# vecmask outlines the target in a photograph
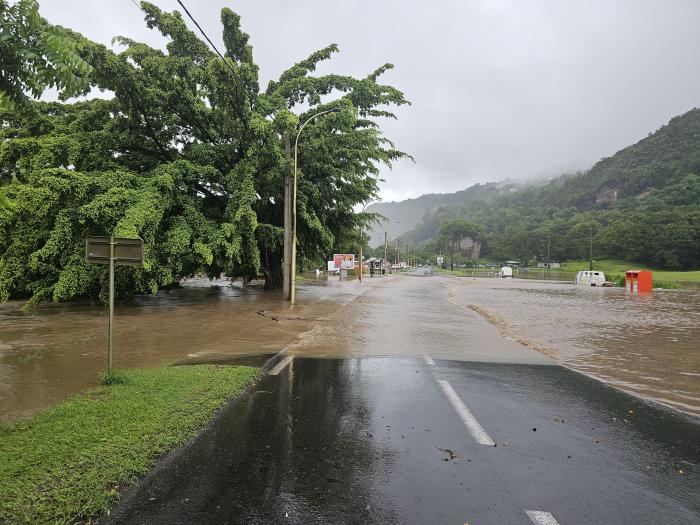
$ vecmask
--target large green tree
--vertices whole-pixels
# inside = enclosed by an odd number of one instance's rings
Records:
[[[62,28],[49,25],[39,14],[39,6],[37,0],[19,0],[11,4],[6,0],[0,0],[0,109],[26,109],[29,96],[38,97],[48,88],[56,88],[64,98],[83,93],[89,86],[90,66],[78,55],[76,42],[65,35]]]
[[[90,235],[140,236],[146,243],[144,268],[118,268],[118,292],[122,297],[157,290],[198,272],[249,279],[263,273],[269,288],[281,285],[283,217],[284,132],[293,133],[301,120],[322,109],[337,107],[342,111],[317,119],[305,128],[299,151],[298,237],[300,257],[319,257],[354,235],[359,222],[367,219],[352,212],[355,204],[372,199],[377,194],[379,166],[406,156],[381,134],[376,118],[393,116],[389,107],[408,103],[401,92],[377,80],[392,65],[386,64],[363,78],[338,75],[313,75],[318,63],[331,57],[338,47],[332,44],[294,65],[263,90],[258,87],[258,68],[237,14],[226,8],[221,13],[225,49],[223,60],[190,30],[178,12],[167,13],[143,1],[146,23],[169,39],[166,52],[122,36],[114,39],[125,49],[118,53],[70,32],[80,56],[91,68],[90,81],[95,87],[115,93],[112,99],[73,103],[32,103],[35,112],[0,112],[0,299],[29,296],[35,300],[67,300],[77,296],[98,297],[105,289],[104,269],[84,263],[84,236]]]

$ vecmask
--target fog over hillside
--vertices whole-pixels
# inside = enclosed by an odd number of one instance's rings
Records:
[[[666,124],[611,156],[603,158],[588,170],[571,175],[515,181],[509,180],[498,183],[476,184],[464,190],[452,193],[430,194],[398,202],[378,203],[367,207],[368,211],[379,213],[388,219],[376,225],[372,232],[371,245],[383,243],[385,230],[390,240],[409,232],[426,220],[435,223],[436,217],[429,217],[441,208],[447,211],[441,215],[469,215],[468,211],[458,209],[476,201],[492,203],[495,208],[511,204],[502,197],[509,196],[518,197],[540,188],[544,189],[542,202],[537,202],[537,206],[546,204],[564,207],[569,206],[579,211],[591,209],[619,198],[640,196],[644,197],[651,189],[663,187],[671,182],[674,176],[700,172],[700,110],[694,109],[673,118]],[[412,242],[421,242],[422,238],[412,238]]]

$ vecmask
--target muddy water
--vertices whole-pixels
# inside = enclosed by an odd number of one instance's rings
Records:
[[[467,278],[451,280],[454,284],[450,291],[454,301],[482,315],[499,328],[502,334],[554,357],[563,364],[636,394],[648,397],[687,412],[700,415],[700,290],[659,290],[648,296],[632,295],[619,288],[590,288],[570,284],[520,279]]]
[[[281,292],[266,292],[255,286],[232,285],[226,280],[190,279],[177,289],[137,299],[133,305],[115,307],[114,366],[119,368],[146,367],[181,361],[201,362],[216,361],[235,355],[277,352],[293,341],[300,334],[311,328],[318,318],[351,300],[359,290],[356,281],[316,280],[311,275],[298,290],[298,304],[293,309],[281,300]],[[71,304],[48,305],[26,312],[19,301],[0,305],[0,420],[22,418],[95,384],[106,365],[106,343],[107,313],[106,308]]]
[[[292,309],[280,300],[280,293],[267,293],[256,287],[232,286],[227,281],[191,280],[178,289],[139,299],[133,305],[116,307],[114,364],[119,368],[155,366],[175,362],[217,362],[234,356],[276,352],[288,346],[293,354],[323,357],[370,356],[431,356],[437,359],[548,364],[548,357],[628,391],[657,400],[689,413],[700,414],[700,291],[671,290],[657,291],[650,297],[625,295],[624,290],[580,287],[564,283],[519,279],[420,277],[403,276],[339,282],[336,278],[316,280],[311,275],[299,289],[299,304]],[[0,419],[19,419],[95,384],[106,363],[106,312],[105,308],[75,305],[50,305],[25,313],[20,302],[0,305]]]

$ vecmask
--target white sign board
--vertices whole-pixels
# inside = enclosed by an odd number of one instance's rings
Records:
[[[339,270],[343,270],[354,269],[355,263],[355,254],[334,254],[333,261],[328,261],[328,265],[329,271],[331,268],[331,263],[333,264],[333,268]]]
[[[442,256],[437,256],[437,264],[439,265],[443,264],[444,260],[444,257]]]

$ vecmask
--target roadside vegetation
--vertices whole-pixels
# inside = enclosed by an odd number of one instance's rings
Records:
[[[674,271],[654,268],[629,261],[615,260],[596,260],[594,263],[594,268],[601,271],[610,276],[619,275],[624,278],[625,272],[632,269],[649,270],[653,272],[654,285],[666,283],[700,283],[700,270],[690,271]],[[589,265],[588,261],[570,261],[562,263],[562,271],[570,272],[574,273],[580,270],[588,270]],[[669,286],[659,286],[665,288]],[[680,287],[678,286],[670,286],[671,287]]]
[[[71,523],[86,522],[107,512],[118,501],[120,492],[149,470],[157,457],[186,442],[209,421],[215,411],[226,401],[240,394],[258,376],[258,368],[199,365],[123,371],[103,381],[112,384],[96,387],[27,420],[0,425],[0,523]]]
[[[0,301],[27,298],[31,303],[85,298],[105,302],[107,285],[104,268],[85,262],[85,236],[141,237],[145,245],[143,267],[119,267],[116,272],[116,297],[121,300],[177,284],[181,279],[198,274],[254,280],[263,277],[266,288],[281,288],[282,276],[284,178],[290,163],[285,157],[285,136],[295,137],[302,123],[308,121],[298,148],[298,253],[300,261],[326,259],[326,254],[358,247],[358,229],[372,221],[374,213],[354,213],[354,206],[377,198],[380,167],[408,156],[380,132],[383,119],[395,117],[393,109],[408,103],[401,91],[380,81],[392,64],[377,64],[360,77],[314,72],[340,50],[335,43],[308,55],[261,88],[258,65],[238,14],[227,8],[221,9],[221,57],[191,29],[178,11],[167,12],[148,2],[140,2],[146,26],[159,32],[167,42],[165,51],[126,37],[115,37],[118,52],[64,28],[53,27],[39,17],[35,0],[21,0],[18,9],[0,11],[0,27],[15,27],[19,11],[30,12],[35,23],[0,42],[0,69],[10,72],[31,53],[36,62],[18,70],[10,91],[0,82]],[[34,97],[53,84],[67,97],[96,89],[115,94],[111,99],[95,98],[73,102],[36,102],[21,94],[24,90]],[[62,59],[53,64],[48,43],[60,47]],[[52,76],[70,67],[76,74]],[[17,52],[6,56],[6,46]]]
[[[632,269],[651,270],[653,274],[653,288],[676,289],[687,287],[696,288],[696,283],[700,283],[700,270],[694,271],[677,271],[661,270],[632,262],[620,260],[603,260],[594,261],[594,269],[605,273],[607,280],[612,281],[619,286],[624,286],[625,272]],[[550,275],[560,275],[563,280],[572,279],[578,271],[589,269],[589,261],[569,261],[561,263],[561,268],[551,269]],[[484,276],[491,272],[497,272],[499,268],[476,268],[469,266],[465,268],[460,267],[453,270],[448,268],[444,269],[437,267],[436,271],[444,275],[467,276],[477,275]],[[528,275],[532,276],[538,273],[545,274],[546,270],[542,268],[527,268]]]

